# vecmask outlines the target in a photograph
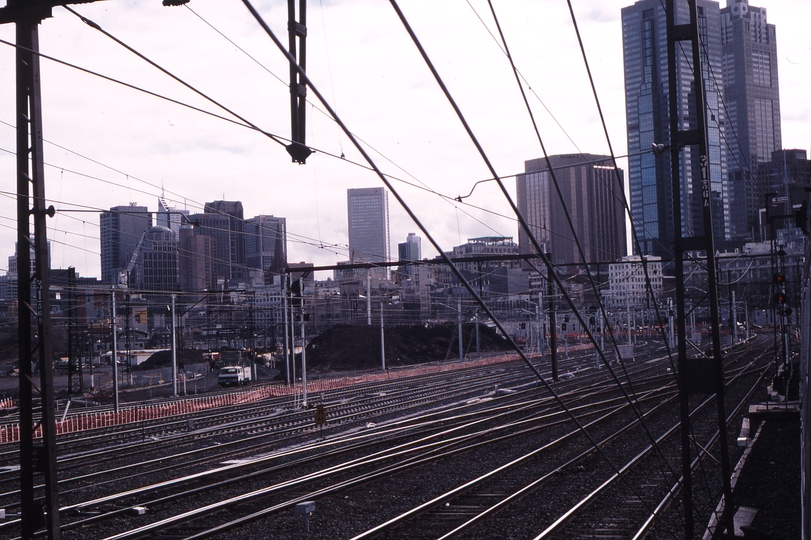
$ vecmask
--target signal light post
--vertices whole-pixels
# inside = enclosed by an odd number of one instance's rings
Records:
[[[784,353],[778,359],[787,367],[790,361],[789,338],[788,325],[789,319],[793,311],[788,305],[788,294],[786,290],[786,280],[785,275],[782,271],[785,264],[785,252],[781,247],[778,260],[779,270],[774,276],[774,284],[776,288],[774,299],[775,341],[776,339],[779,325],[780,341]],[[776,348],[776,354],[780,353]]]

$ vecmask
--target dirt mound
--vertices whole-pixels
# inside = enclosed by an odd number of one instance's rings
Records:
[[[331,328],[312,340],[307,348],[307,368],[319,371],[331,371],[378,368],[381,364],[380,345],[380,328],[375,326],[355,326],[339,325]],[[457,325],[424,326],[417,325],[408,327],[393,327],[385,329],[385,354],[387,366],[401,366],[441,360],[458,358]],[[495,352],[509,349],[507,341],[490,328],[479,324],[479,352]],[[466,354],[476,353],[476,325],[463,325],[463,348]]]
[[[171,367],[172,361],[172,354],[170,350],[156,352],[145,361],[137,366],[132,367],[133,371],[147,370],[165,367]],[[178,352],[178,356],[177,360],[179,365],[202,363],[203,359],[202,351],[194,349],[184,349]]]

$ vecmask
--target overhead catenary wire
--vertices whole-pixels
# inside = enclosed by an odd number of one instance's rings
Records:
[[[547,112],[566,137],[572,144],[580,155],[586,155],[579,147],[541,98],[537,94],[529,82],[516,66],[515,71],[527,87],[530,92]],[[505,55],[507,54],[503,46],[493,34],[484,22],[481,16],[468,0],[466,0],[469,6],[490,36]],[[619,200],[623,202],[628,214],[632,227],[641,226],[645,225],[635,221],[635,217],[631,214],[624,197],[621,197],[611,190],[612,195]],[[670,251],[669,247],[659,241],[660,247],[666,252]],[[616,161],[613,157],[612,151],[611,159],[616,168]],[[602,177],[597,180],[603,182]],[[508,176],[502,176],[502,178],[508,178]],[[492,180],[490,179],[479,182]]]
[[[459,209],[455,202],[462,202],[458,197],[453,197],[439,193],[422,180],[416,177],[399,164],[395,162],[357,134],[353,133],[356,138],[382,158],[419,184],[414,184],[403,179],[390,175],[391,178],[411,186],[439,196],[447,203],[470,218],[494,232],[503,235],[490,226],[463,209]],[[288,86],[288,84],[259,61],[213,24],[185,4],[189,10],[209,27],[244,54],[281,84]],[[307,103],[315,110],[333,123],[336,121],[330,115],[315,103],[307,99]],[[368,166],[351,160],[347,160],[341,147],[340,156],[333,154],[329,155],[349,162],[366,169],[371,170]],[[476,209],[487,212],[498,217],[510,219],[510,217],[496,213],[488,209],[471,205]],[[308,148],[318,152],[326,153],[309,145]]]
[[[557,275],[552,269],[551,262],[533,234],[530,228],[513,201],[486,154],[443,81],[395,0],[390,1],[402,23],[438,84],[442,90],[475,147],[499,186],[505,198],[510,204],[519,221],[520,225],[528,236],[536,251],[548,268],[549,279],[553,279],[580,323],[587,333],[592,342],[596,343],[595,338],[587,328],[581,316]],[[554,391],[526,358],[515,344],[515,349],[525,361],[538,375],[558,402],[571,417],[581,431],[589,440],[594,447],[621,478],[627,481],[609,457],[571,412],[565,403]],[[603,353],[598,349],[599,354],[605,360]],[[481,301],[483,309],[489,309]],[[494,322],[500,327],[498,320],[494,318]],[[471,295],[476,293],[470,289]],[[470,286],[465,282],[466,287]]]
[[[663,463],[671,474],[675,474],[659,448],[649,427],[642,417],[642,412],[638,405],[636,393],[632,380],[623,361],[619,362],[630,390],[633,400],[626,395],[641,423],[652,444],[656,450],[660,465]],[[601,299],[602,297],[595,281],[589,265],[585,263],[585,256],[582,250],[581,244],[575,232],[575,242],[584,261],[584,265],[590,283],[597,299],[597,303],[604,320],[608,321],[608,314],[606,313],[605,306]],[[557,179],[552,174],[552,179],[558,193],[567,218],[568,222],[574,233],[574,226],[571,219],[562,197]],[[609,338],[613,344],[618,357],[621,357],[619,344],[616,335],[610,325],[608,325]],[[620,193],[617,197],[626,209],[628,207],[623,195],[622,183],[620,180]],[[621,384],[614,374],[610,365],[603,356],[601,356],[619,387],[622,388]],[[547,166],[551,168],[551,164],[544,150]],[[619,179],[615,160],[613,170]],[[533,124],[540,139],[538,131],[533,118]],[[594,340],[594,346],[599,349],[599,344]],[[533,116],[527,102],[527,107],[531,117]],[[662,470],[663,476],[667,476],[666,471]],[[654,296],[652,290],[650,290],[651,296]],[[491,9],[492,11],[492,4],[490,1]],[[613,152],[611,158],[613,161]],[[501,32],[500,25],[499,32]]]
[[[560,186],[542,137],[523,88],[517,69],[511,55],[498,18],[491,1],[487,0],[502,43],[503,49],[512,69],[528,114],[543,154],[549,176],[557,194],[567,223],[579,255],[584,265],[592,289],[599,299],[597,286],[588,264],[588,260],[584,252]],[[612,330],[609,327],[609,336],[615,347],[615,351],[619,354],[619,347]],[[599,302],[604,321],[609,319],[601,302]],[[530,236],[534,235],[527,225],[524,232]],[[517,216],[521,215],[516,206],[510,201]],[[538,241],[533,237],[532,242],[536,245],[536,249],[540,250]],[[629,384],[632,384],[623,364],[622,366]],[[611,371],[610,362],[605,362]],[[504,190],[505,196],[510,197]],[[571,309],[576,309],[573,304]],[[594,341],[595,346],[599,345]]]
[[[494,321],[503,333],[504,329],[461,272],[441,249],[435,239],[425,227],[409,206],[367,153],[323,97],[304,71],[295,61],[275,35],[267,24],[253,6],[249,0],[242,1],[260,25],[265,31],[280,51],[294,66],[307,85],[330,112],[347,136],[369,164],[375,171],[379,177],[433,246],[440,252],[448,265],[476,300]],[[517,352],[556,397],[560,402],[560,397],[558,396],[511,338],[507,338]],[[574,421],[579,423],[577,419],[565,404],[561,402],[562,406],[567,410]],[[396,4],[392,3],[396,8]]]
[[[159,193],[123,185],[117,182],[81,172],[48,162],[45,162],[46,166],[58,169],[62,172],[66,172],[115,186],[125,187],[130,190],[154,197],[160,197]],[[54,142],[45,140],[50,144],[124,176],[129,180],[135,180],[158,190],[158,185],[125,172]],[[298,235],[287,231],[288,236],[291,240],[323,249],[343,245],[339,243],[329,243],[325,244],[321,241],[304,235]],[[465,202],[460,203],[471,208],[484,211],[500,217],[516,221],[514,217],[503,214],[475,205]],[[434,194],[446,199],[453,199],[450,195],[441,194],[430,189],[419,186],[389,175],[394,180],[399,181],[420,189],[425,189]],[[177,197],[182,197],[184,203],[188,206],[189,204],[201,210],[205,204],[173,192]],[[84,208],[88,211],[107,212],[111,210],[97,207],[93,207],[61,201],[63,203]],[[556,231],[548,231],[550,235],[568,239],[572,238]],[[459,209],[464,213],[478,222],[483,223],[463,209]],[[10,154],[15,154],[11,150],[0,148],[0,151]],[[12,127],[9,123],[0,120],[0,124]],[[176,199],[167,199],[171,202],[176,203],[182,202]],[[366,254],[377,258],[381,254]],[[58,212],[72,211],[65,209],[57,209]],[[500,236],[504,235],[490,228]],[[244,222],[250,218],[243,218]]]
[[[161,66],[105,30],[98,24],[91,20],[81,15],[67,5],[63,5],[62,7],[77,17],[83,22],[92,28],[98,31],[143,60],[179,83],[208,101],[230,114],[255,130],[265,135],[281,145],[286,146],[286,141],[276,135],[266,132],[239,114],[224,105],[179,77],[167,69]]]
[[[617,181],[622,193],[624,194],[624,185],[618,171],[616,160],[602,107],[593,78],[575,14],[570,0],[567,0],[571,17],[576,34],[579,46],[601,122],[605,138],[608,145]],[[664,332],[663,319],[655,295],[652,288],[648,271],[646,256],[640,255],[641,263],[647,289],[653,301],[658,324],[673,373],[676,374],[674,359]],[[644,253],[636,231],[631,210],[627,200],[623,196],[623,206],[631,220],[631,237],[639,254]]]
[[[280,136],[227,117],[217,114],[122,81],[39,52],[29,50],[22,46],[0,39],[0,43],[34,53],[40,57],[84,72],[146,94],[169,102],[213,117],[243,127],[257,131],[275,140],[280,140],[286,145],[290,140]],[[394,179],[416,188],[428,191],[447,199],[454,199],[454,197],[437,192],[393,162],[363,139],[357,137],[385,159],[413,178],[422,185],[413,184],[404,179],[390,176]],[[371,170],[369,166],[346,158],[343,154],[339,155],[320,148],[309,146],[311,150],[330,157],[344,161],[350,164],[367,170]],[[122,174],[126,174],[116,169],[51,141],[44,141]],[[155,187],[160,187],[129,175],[127,176]],[[487,209],[475,207],[474,208],[492,213],[500,217],[504,217]],[[0,119],[0,123],[13,128],[14,126]],[[182,197],[182,196],[169,190],[175,196]],[[181,202],[179,199],[174,202]]]
[[[288,59],[308,86],[323,104],[327,107],[358,150],[362,153],[369,164],[374,167],[379,177],[392,193],[404,209],[434,247],[441,252],[438,243],[425,227],[389,181],[380,171],[362,147],[345,126],[338,116],[331,108],[301,67],[296,63],[294,58],[289,54],[270,28],[255,9],[249,0],[242,0],[257,21],[271,38],[276,46]],[[616,472],[617,468],[580,422],[571,410],[519,348],[512,339],[507,339],[522,359],[543,383],[579,429],[589,440],[595,448],[610,463]],[[501,324],[453,262],[443,253],[446,262],[469,292],[493,320],[499,329],[506,335]],[[419,49],[425,54],[395,0],[391,0],[391,4]],[[493,170],[493,177],[497,176]]]
[[[103,32],[105,32],[104,31],[99,28],[98,25],[94,25],[96,24],[91,22],[93,21],[89,21],[85,19],[83,19],[86,23],[98,29]],[[74,171],[76,174],[83,174],[81,173]],[[156,64],[150,61],[150,63],[157,66]],[[141,192],[146,193],[148,193],[142,190],[140,190]],[[120,43],[121,43],[120,40],[115,40]],[[104,33],[109,36],[109,33],[105,33],[107,32]],[[130,177],[130,175],[126,175],[128,176],[129,179]],[[153,185],[154,187],[154,184],[150,184]],[[153,196],[155,195],[153,194],[152,194]],[[465,211],[463,210],[462,210],[463,212]],[[465,212],[466,214],[468,213],[466,212]],[[114,37],[113,39],[115,39]],[[135,52],[134,50],[133,52]],[[141,56],[140,54],[139,56]],[[147,61],[149,61],[148,59]],[[119,170],[118,172],[120,172]]]
[[[118,43],[127,48],[149,63],[180,82],[190,88],[199,93],[205,97],[206,96],[183,81],[179,79],[150,60],[145,57],[116,38],[107,32],[102,29],[96,24],[84,18],[69,8],[65,7],[70,11],[76,15],[81,19],[87,24],[103,33]],[[150,94],[163,99],[168,99],[173,102],[184,106],[188,106],[181,102],[167,98],[158,94],[153,93],[127,84],[94,72],[80,68],[71,64],[61,61],[49,56],[40,54],[41,57],[50,59],[64,64],[87,72],[96,75],[131,87],[139,90],[144,91]],[[450,204],[452,204],[455,208],[459,209],[455,202],[450,201],[455,198],[450,196],[441,194],[435,191],[417,179],[414,179],[421,183],[425,188],[426,190],[439,196],[446,200]],[[284,140],[283,138],[266,132],[260,129],[254,125],[250,123],[241,118],[240,119],[248,123],[243,124],[237,123],[239,125],[243,125],[252,129],[254,129],[270,137],[279,143],[279,139]],[[484,211],[499,217],[505,217],[511,219],[509,216],[505,216],[491,210],[466,203],[467,206],[470,206],[479,210]],[[498,231],[493,230],[490,226],[486,224],[463,209],[460,209],[465,214],[481,224],[489,228],[494,232],[498,233]],[[408,182],[402,179],[396,178],[397,180],[421,189],[423,189],[416,185]],[[229,121],[234,122],[234,121],[228,118],[217,115],[214,115],[215,117]],[[191,107],[195,110],[208,114],[213,114],[197,108]],[[225,108],[217,102],[213,102],[227,111],[231,112],[229,109]],[[122,174],[125,174],[112,167],[111,169]],[[100,164],[102,164],[97,161],[89,158],[85,158]],[[1,40],[4,43],[14,46],[15,45]],[[327,154],[333,157],[339,157],[332,154]],[[128,178],[136,178],[130,175],[127,175]],[[368,168],[362,164],[356,164],[363,167]],[[147,182],[147,184],[156,187],[155,184],[151,184]],[[389,160],[383,156],[387,161],[392,162]],[[78,172],[74,171],[77,174],[83,174]],[[57,146],[64,149],[65,148],[58,145]],[[78,153],[75,154],[85,157]],[[142,193],[148,193],[141,190]],[[176,200],[172,202],[181,202]],[[327,153],[322,151],[321,151],[323,153]],[[407,171],[403,171],[407,173],[408,175]],[[409,176],[414,176],[409,174]],[[139,181],[144,181],[139,179]],[[402,170],[402,168],[398,166]]]
[[[74,208],[60,208],[56,211],[62,213],[69,212],[94,212],[102,213],[109,212],[128,213],[125,211],[119,211],[64,201],[49,199],[50,202],[69,205]],[[316,247],[337,247],[341,244],[330,244],[326,246],[321,242],[316,239],[294,233],[287,232],[287,238],[295,242],[298,242]],[[94,180],[113,185],[121,185],[114,182],[102,179],[95,176],[82,173],[56,165],[46,163],[46,166],[52,167]],[[17,195],[11,192],[0,191],[0,195],[15,199]],[[159,195],[142,190],[131,188],[140,193],[157,197]],[[160,213],[160,211],[148,211],[147,214]],[[202,212],[204,205],[200,204],[199,211]],[[242,218],[243,223],[250,218]],[[1,148],[0,151],[10,152]],[[139,216],[143,212],[138,212]]]

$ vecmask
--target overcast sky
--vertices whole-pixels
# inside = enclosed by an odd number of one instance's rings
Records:
[[[205,202],[220,199],[243,201],[245,217],[268,214],[287,217],[289,260],[328,264],[347,259],[346,189],[381,185],[376,175],[351,163],[363,159],[315,100],[308,109],[307,143],[318,150],[305,165],[293,164],[283,146],[251,130],[43,59],[42,83],[47,195],[59,212],[49,223],[53,267],[75,266],[82,276],[100,276],[98,214],[70,210],[101,210],[135,201],[154,210],[162,188],[171,204],[198,213]],[[307,70],[310,77],[385,173],[398,177],[394,184],[445,250],[477,235],[517,236],[517,226],[494,182],[479,185],[463,205],[439,196],[465,195],[489,173],[389,3],[383,0],[310,0],[308,9]],[[266,131],[290,137],[288,67],[285,59],[239,0],[192,0],[187,7],[163,7],[160,0],[114,0],[75,6],[75,10],[133,48]],[[400,5],[497,171],[503,177],[523,171],[523,161],[543,155],[508,62],[492,35],[498,35],[486,0],[401,0]],[[608,149],[565,0],[492,0],[511,53],[530,90],[530,102],[548,153],[606,153]],[[40,52],[215,113],[230,116],[62,9],[40,26]],[[751,4],[768,8],[768,21],[777,27],[784,147],[808,149],[811,142],[811,30],[811,3],[807,0],[760,0]],[[626,154],[620,11],[630,0],[572,0],[616,155]],[[5,272],[16,234],[14,131],[14,50],[0,43],[0,269]],[[285,0],[254,0],[255,8],[286,44],[287,9]],[[392,256],[410,231],[423,235],[390,195]],[[13,25],[0,26],[0,39],[15,42]],[[423,238],[423,256],[435,254]]]

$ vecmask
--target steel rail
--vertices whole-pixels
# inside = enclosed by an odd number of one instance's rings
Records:
[[[420,465],[467,451],[472,448],[492,444],[512,435],[462,445],[476,436],[493,434],[493,429],[487,429],[477,434],[466,435],[448,440],[428,444],[418,449],[426,450],[426,454],[404,458],[400,455],[386,455],[374,458],[372,462],[377,462],[399,458],[397,462],[391,465],[385,465],[380,469],[365,473],[357,476],[280,503],[258,512],[210,529],[188,538],[201,538],[210,536],[290,507],[301,500],[321,496],[361,484],[380,477],[384,477]],[[207,517],[210,513],[233,507],[266,496],[284,486],[276,485],[212,504],[130,531],[110,537],[106,540],[120,540],[141,538],[188,522],[199,517]],[[549,426],[535,426],[520,433],[522,435],[535,432]],[[327,471],[333,473],[346,472],[344,468]],[[562,419],[557,422],[562,425],[570,420]],[[358,465],[369,465],[369,461],[362,461]],[[320,479],[320,473],[312,478]],[[556,416],[562,414],[557,410]]]
[[[357,413],[344,415],[336,419],[336,421],[345,420],[355,417],[359,419],[369,416],[361,411]],[[84,480],[95,477],[102,476],[110,472],[110,470],[90,474],[82,477],[75,477],[67,480],[79,479]],[[415,403],[415,406],[422,404],[432,396],[422,396],[415,400],[413,398],[413,389],[411,392],[411,402]],[[312,414],[305,411],[307,427],[312,428]],[[449,395],[447,384],[436,386],[445,396]],[[383,411],[389,411],[394,409],[403,410],[402,405],[384,407]],[[0,525],[0,530],[14,524],[14,521],[8,521]],[[264,438],[275,435],[277,432],[254,436],[258,438]],[[163,457],[148,461],[155,462],[165,461],[166,457]],[[219,461],[223,459],[223,456],[217,456],[211,459]],[[118,469],[124,469],[131,468],[131,466],[118,467]],[[244,452],[245,448],[239,448],[238,452]],[[291,431],[300,430],[300,428],[291,428]],[[210,450],[212,448],[205,448],[197,451]],[[150,474],[154,472],[153,470],[143,474]],[[357,408],[354,404],[348,408]],[[464,393],[471,389],[466,387]],[[256,447],[266,445],[257,444]],[[235,442],[244,442],[244,439]],[[377,412],[382,411],[378,407]],[[450,395],[455,395],[452,391]],[[525,376],[521,378],[529,378]],[[226,445],[219,445],[221,447]]]
[[[559,415],[562,413],[559,411],[558,411],[555,413]],[[615,391],[617,391],[615,390],[617,389],[612,387],[612,390]]]
[[[632,540],[642,540],[648,533],[656,520],[668,507],[681,490],[683,478],[679,478],[638,530]],[[752,386],[747,394],[730,413],[727,418],[727,425],[739,414],[741,409],[749,400],[756,389],[762,382],[768,372],[774,365],[774,361],[772,361],[764,368],[760,369],[761,373],[757,381]],[[698,454],[691,463],[690,470],[695,472],[701,463],[701,458],[706,448],[710,448],[720,435],[720,431],[716,431],[712,438],[705,447],[698,450]],[[742,372],[742,375],[751,373]]]
[[[557,532],[579,512],[594,502],[607,488],[615,483],[621,477],[616,473],[571,508],[537,536],[532,540],[543,540],[549,538],[553,533]],[[636,465],[654,449],[653,445],[648,445],[645,449],[628,462],[621,468],[621,472],[625,472]],[[750,389],[739,402],[733,411],[738,413],[760,383],[763,375],[761,375]],[[710,394],[696,407],[690,413],[691,419],[700,412],[714,400],[716,394]],[[706,444],[699,447],[699,454],[695,462],[700,462],[700,458],[716,440],[719,432],[716,431]],[[677,433],[681,426],[679,422],[657,439],[657,443]],[[727,425],[734,417],[729,414],[726,419]],[[724,385],[730,386],[734,380],[742,375],[737,375],[733,380]],[[683,477],[677,482],[681,484]]]
[[[461,438],[457,437],[455,441],[451,441],[451,443],[456,444],[460,444],[459,440],[463,441],[468,439],[472,436],[475,436],[476,434],[471,435],[466,435]],[[531,418],[520,421],[520,423],[525,423],[527,422],[534,423],[536,419],[535,418]],[[493,430],[492,428],[481,431],[481,434],[492,434]],[[549,426],[534,426],[531,431],[535,431],[540,429],[544,429]],[[388,459],[392,456],[388,455],[381,455],[378,459]],[[449,443],[447,441],[439,443],[434,443],[428,446],[432,447],[436,444],[443,444],[447,445]],[[555,416],[560,416],[561,412],[556,410],[554,413]],[[560,420],[557,422],[562,423],[567,420]],[[239,502],[245,502],[242,498]],[[368,460],[368,457],[367,457],[361,459],[365,459]],[[419,457],[420,460],[424,458]],[[224,504],[228,504],[227,502]]]
[[[582,378],[581,381],[582,383]],[[537,382],[536,383],[537,385]],[[548,398],[547,397],[547,399],[548,399]]]
[[[460,495],[464,494],[477,484],[503,469],[499,468],[481,477],[429,501],[410,511],[403,514],[360,535],[355,536],[352,540],[358,540],[372,538],[396,527],[404,522],[422,515]],[[595,449],[590,449],[548,474],[509,496],[451,531],[440,537],[440,539],[450,538],[468,529],[489,514],[518,499],[535,489],[542,483],[561,470],[571,465],[577,461],[593,453]],[[599,443],[603,444],[617,436],[627,428],[622,429]],[[675,397],[673,397],[661,405],[672,402]],[[647,416],[655,411],[651,410],[644,414]],[[652,449],[653,445],[649,445],[647,449]],[[628,425],[629,429],[635,423]],[[671,384],[670,389],[675,385]]]
[[[504,472],[543,452],[552,448],[578,434],[580,430],[573,430],[558,439],[549,443],[460,486],[388,521],[351,538],[351,540],[368,540],[399,527],[404,523],[421,516],[440,505],[466,493],[483,482],[493,478],[497,474]],[[590,448],[556,468],[533,484],[547,479],[584,457],[593,454],[596,449]],[[639,423],[640,419],[636,418],[608,437],[599,442],[603,445]],[[588,428],[612,414],[631,406],[626,403],[614,411],[588,424]],[[671,397],[666,401],[657,405],[645,414],[652,412],[672,401],[675,397]],[[639,396],[640,401],[649,396],[643,395]],[[673,382],[667,386],[672,387]],[[459,528],[459,533],[463,529]]]

